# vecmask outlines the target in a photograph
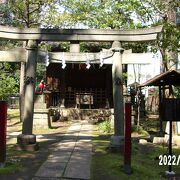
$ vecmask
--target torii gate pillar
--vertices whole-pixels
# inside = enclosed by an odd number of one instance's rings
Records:
[[[33,133],[32,135],[33,125],[34,103],[35,93],[35,80],[36,70],[38,51],[38,45],[37,41],[35,41],[29,40],[26,48],[27,50],[27,60],[26,64],[25,81],[25,96],[24,101],[25,99],[24,108],[24,115],[22,133],[17,138],[17,144],[16,148],[20,150],[35,150],[39,147],[38,146],[36,142],[36,137]]]
[[[122,69],[122,54],[124,50],[121,47],[121,43],[118,41],[114,41],[112,45],[112,51],[114,51],[113,59],[112,72],[112,80],[113,94],[114,112],[114,136],[111,137],[111,143],[110,145],[112,150],[121,150],[122,145],[123,147],[124,133],[124,112],[123,93],[123,88]]]

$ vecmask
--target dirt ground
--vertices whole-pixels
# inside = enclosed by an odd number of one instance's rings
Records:
[[[50,149],[53,148],[53,144],[62,140],[63,135],[66,131],[70,124],[70,122],[56,122],[52,124],[52,129],[45,129],[41,129],[39,133],[37,129],[34,134],[38,135],[37,136],[37,141],[39,145],[39,150],[35,152],[25,153],[18,152],[15,150],[13,148],[16,143],[17,138],[17,134],[21,132],[22,124],[16,119],[12,120],[8,120],[7,127],[7,148],[8,150],[8,146],[12,146],[12,151],[11,149],[9,154],[7,150],[6,160],[6,164],[10,161],[12,163],[19,163],[21,168],[17,171],[9,173],[0,173],[0,180],[31,180],[33,176],[34,176],[38,169],[41,165],[47,158],[49,154]]]

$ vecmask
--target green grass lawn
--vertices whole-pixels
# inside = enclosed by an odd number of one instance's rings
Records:
[[[91,180],[153,180],[161,180],[166,179],[164,176],[165,172],[169,168],[166,166],[159,166],[159,155],[163,154],[168,153],[167,147],[163,146],[152,145],[151,143],[144,145],[138,143],[137,138],[134,138],[132,142],[132,160],[131,165],[133,173],[130,175],[125,174],[123,170],[123,165],[124,159],[122,153],[111,153],[109,150],[110,139],[111,133],[112,135],[112,130],[107,122],[104,123],[94,127],[93,147],[93,151],[91,171]],[[8,141],[7,146],[7,159],[5,168],[0,168],[0,174],[5,173],[10,173],[24,170],[23,169],[22,164],[18,159],[21,157],[28,158],[36,152],[15,151],[14,147],[15,141]],[[8,129],[13,132],[15,130],[21,130],[23,124],[19,122],[19,115],[18,111],[9,111],[8,114]],[[157,125],[158,121],[147,121],[141,122],[143,129],[154,132],[158,130]],[[56,124],[53,129],[34,129],[34,133],[41,133],[45,131],[47,133],[59,132],[59,128]],[[180,165],[178,166],[173,166],[173,170],[180,175]],[[174,149],[173,148],[173,152],[176,156],[180,155],[180,148]],[[105,134],[106,130],[110,134]]]
[[[27,157],[33,154],[33,152],[21,151],[19,151],[15,150],[14,145],[15,144],[7,144],[6,147],[6,159],[5,166],[0,168],[0,174],[14,173],[18,171],[22,171],[23,169],[23,167],[21,163],[20,157],[24,157],[28,156]]]
[[[39,151],[30,152],[26,151],[19,151],[15,149],[15,145],[17,142],[17,133],[22,133],[22,122],[20,122],[20,118],[19,111],[18,109],[8,109],[7,126],[7,136],[8,134],[6,141],[6,160],[5,165],[4,167],[0,167],[0,175],[2,175],[6,176],[6,174],[16,174],[19,172],[30,171],[30,169],[34,169],[28,165],[26,164],[37,163],[32,166],[37,166],[43,162],[46,157],[48,152],[43,152],[45,146],[46,147],[45,149],[51,145],[49,144],[52,144],[56,142],[56,140],[52,140],[52,138],[46,139],[41,138],[37,139],[38,143],[39,143],[40,149]],[[35,128],[33,129],[33,133],[38,135],[39,134],[44,134],[48,137],[49,134],[52,137],[56,136],[56,134],[64,133],[71,122],[53,122],[51,128],[46,127],[42,128],[43,127]],[[40,158],[37,160],[36,156]],[[57,137],[57,141],[59,137]]]
[[[14,146],[16,143],[17,139],[13,137],[14,138],[7,138],[6,141],[6,159],[5,166],[0,168],[0,174],[14,173],[23,169],[22,165],[20,161],[20,156],[28,156],[32,154],[32,152],[23,151],[19,151],[15,150]],[[9,109],[7,113],[7,134],[11,132],[20,131],[21,131],[22,127],[22,123],[20,121],[19,110],[17,109]]]
[[[124,159],[123,154],[119,153],[111,153],[108,148],[110,143],[110,135],[102,136],[101,132],[96,128],[95,128],[93,140],[93,154],[92,158],[91,177],[92,180],[122,180],[155,180],[168,179],[164,177],[165,171],[168,171],[168,166],[159,166],[159,155],[163,154],[168,153],[167,147],[160,146],[158,145],[154,145],[150,143],[143,145],[138,143],[137,139],[132,140],[132,156],[131,166],[133,171],[131,175],[124,174],[123,165]],[[180,162],[178,166],[173,166],[172,168],[176,173],[180,174]],[[178,157],[180,154],[180,148],[178,149],[173,149],[173,153]]]

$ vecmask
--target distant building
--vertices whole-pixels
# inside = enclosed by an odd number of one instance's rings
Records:
[[[157,53],[152,56],[151,63],[149,64],[129,64],[128,67],[128,74],[127,85],[133,84],[135,81],[140,84],[141,84],[152,78],[157,75],[160,74],[161,68],[161,61],[162,59],[160,53]],[[143,91],[147,98],[148,94],[148,89],[153,87],[145,87]]]
[[[139,83],[140,84],[147,81],[148,80],[152,78],[156,75],[160,73],[161,63],[161,57],[160,53],[158,53],[153,55],[151,60],[149,64],[129,64],[128,67],[128,78],[127,83],[128,85],[134,83],[135,81]]]

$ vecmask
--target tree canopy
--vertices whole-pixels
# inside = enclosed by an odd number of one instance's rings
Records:
[[[175,57],[179,48],[180,31],[176,24],[176,11],[180,4],[179,0],[175,0],[173,1],[169,0],[165,1],[161,0],[123,0],[119,1],[113,0],[88,0],[90,1],[82,0],[63,0],[59,1],[60,10],[54,10],[54,12],[49,14],[45,17],[45,24],[51,24],[51,27],[70,28],[74,27],[83,28],[92,28],[115,29],[134,29],[147,27],[159,25],[163,25],[163,33],[159,38],[157,42],[149,43],[124,43],[123,47],[130,47],[134,51],[138,52],[147,50],[147,47],[151,46],[153,51],[161,50],[160,51],[162,55],[164,70],[168,70],[175,64],[177,64],[177,56]]]
[[[163,35],[159,39],[158,43],[149,43],[151,44],[144,43],[140,44],[134,43],[125,43],[122,45],[126,48],[130,47],[137,52],[146,51],[148,46],[152,46],[152,50],[160,50],[164,61],[165,70],[171,68],[167,66],[168,61],[172,61],[173,58],[169,56],[169,51],[176,52],[179,47],[179,28],[176,26],[175,21],[176,10],[180,4],[179,0],[170,1],[172,0],[165,1],[161,0],[119,0],[121,1],[113,0],[65,0],[9,0],[7,4],[1,4],[0,7],[1,14],[0,19],[1,24],[6,24],[19,27],[35,27],[58,28],[92,28],[115,29],[134,29],[155,26],[161,24],[164,28]]]
[[[21,28],[28,27],[26,28],[33,27],[40,27],[43,20],[43,16],[42,13],[44,9],[48,6],[49,7],[53,5],[54,7],[55,0],[9,0],[8,2],[4,3],[0,3],[0,24],[2,25],[6,25],[13,26]],[[0,99],[7,99],[8,96],[15,93],[18,93],[19,91],[20,64],[6,63],[0,63],[0,73],[1,71],[0,80]],[[12,49],[19,46],[21,46],[22,48],[23,42],[8,40],[5,41],[1,40],[0,43],[0,50],[11,49]],[[42,78],[41,72],[42,68],[38,66],[39,67],[38,69],[37,76]]]

